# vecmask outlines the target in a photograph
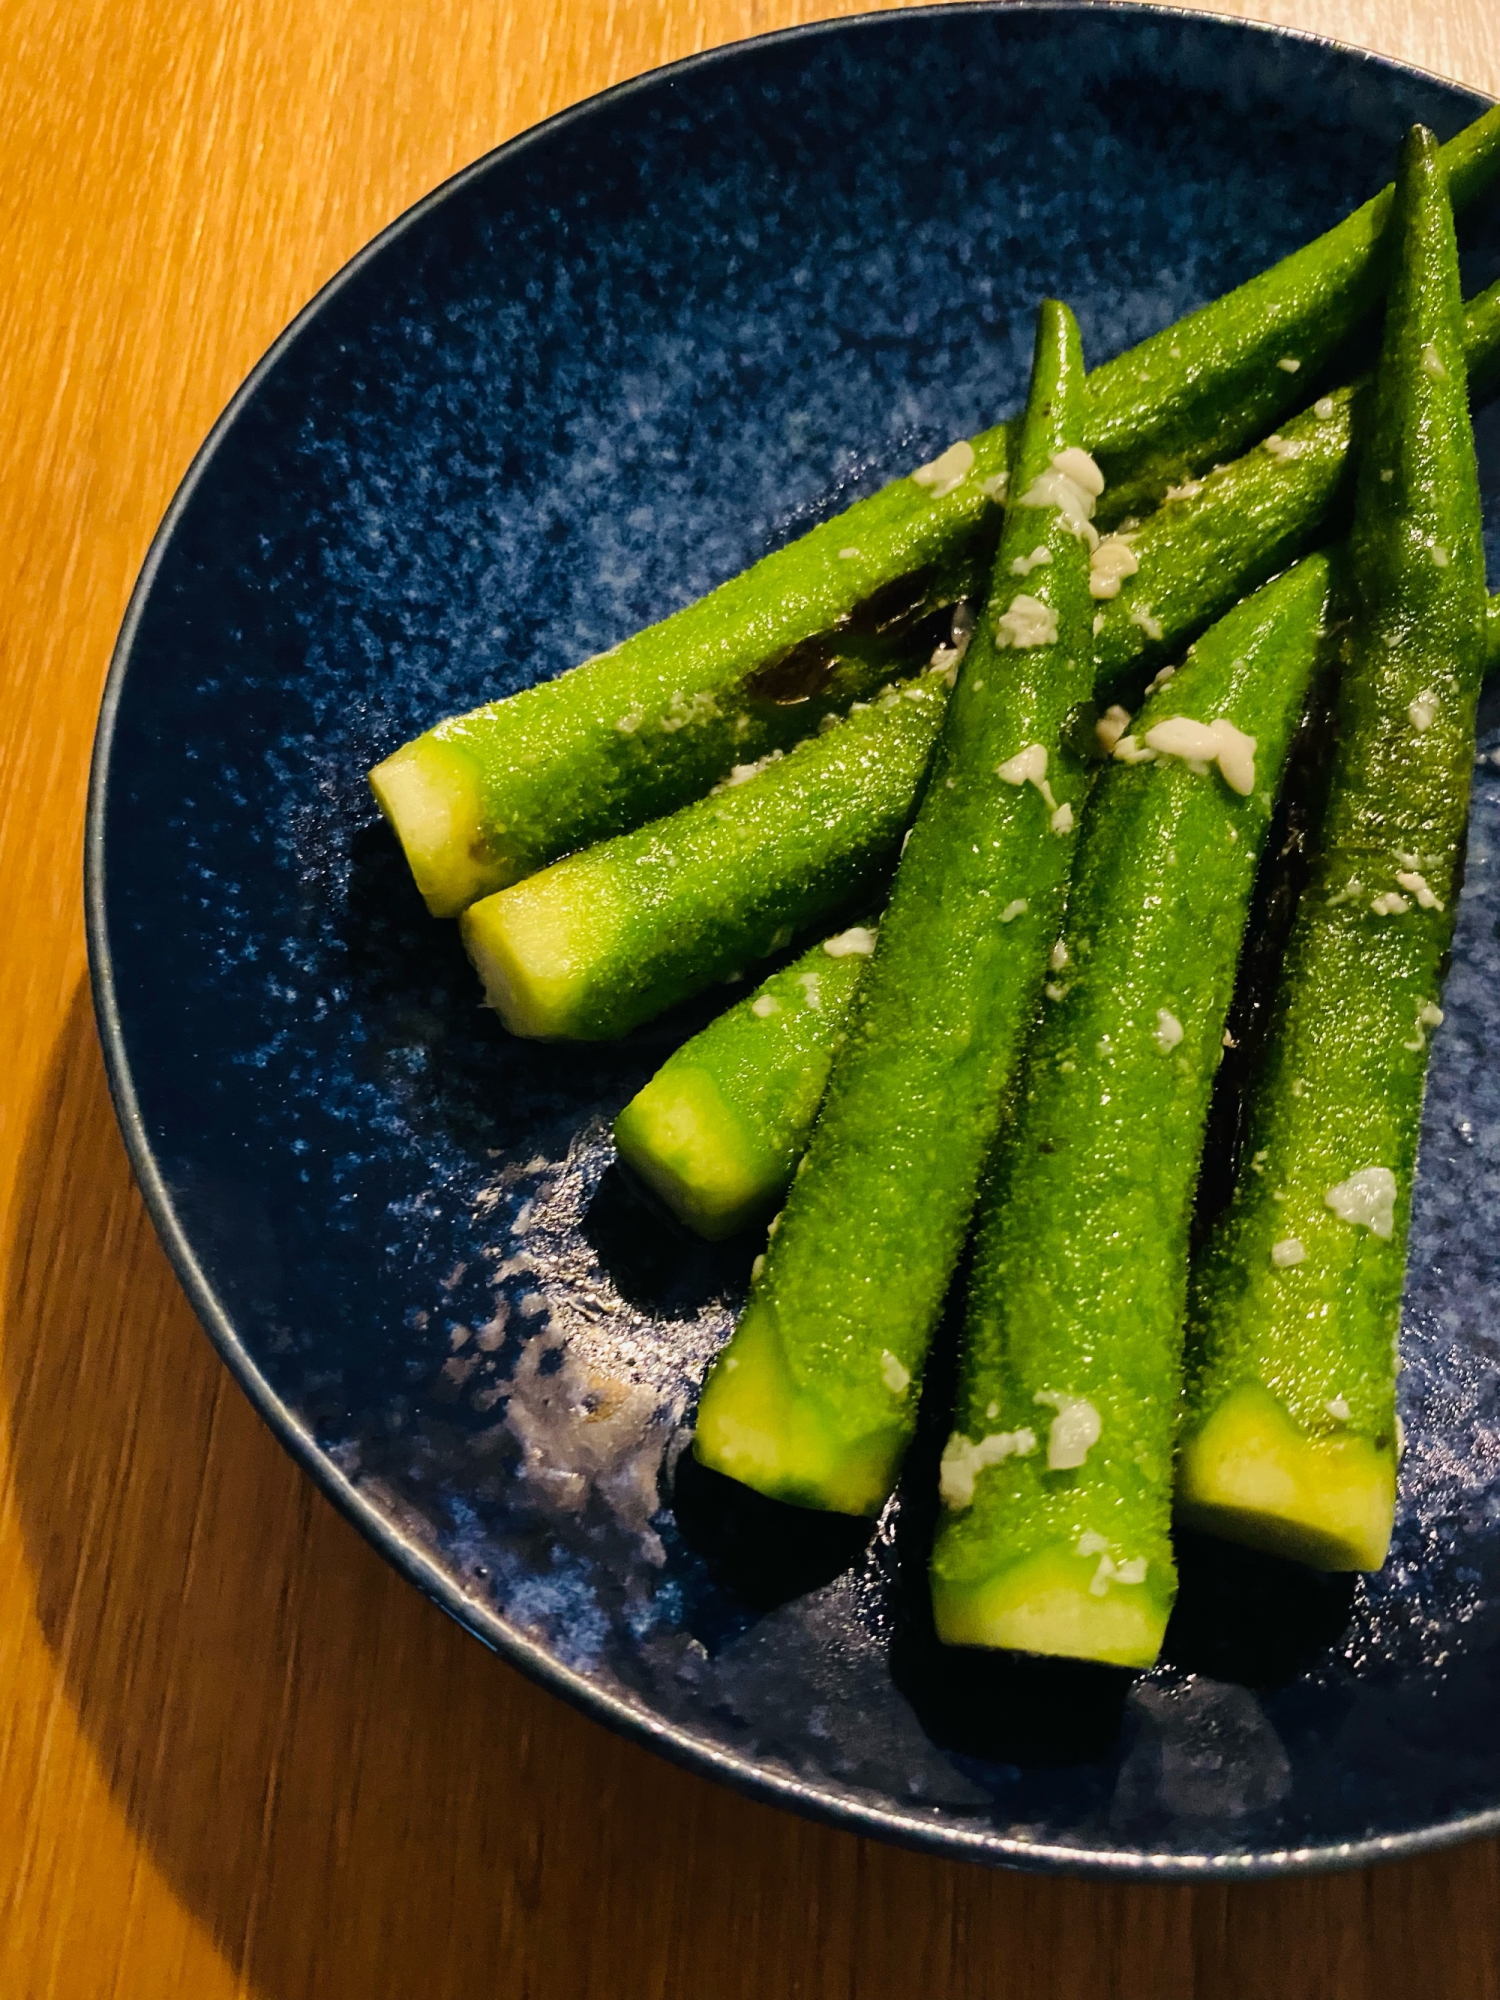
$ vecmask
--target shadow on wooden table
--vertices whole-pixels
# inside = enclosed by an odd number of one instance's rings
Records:
[[[1376,1876],[1192,1891],[1041,1880],[935,1861],[805,1824],[683,1773],[585,1721],[487,1655],[385,1567],[289,1463],[226,1376],[167,1269],[131,1182],[109,1104],[85,992],[80,991],[63,1030],[24,1158],[4,1380],[19,1501],[45,1631],[82,1724],[140,1840],[255,1993],[277,2000],[441,2000],[475,1991],[543,2000],[636,2000],[641,1996],[982,2000],[1011,1994],[1129,2000],[1494,1994],[1494,1851],[1468,1850]]]

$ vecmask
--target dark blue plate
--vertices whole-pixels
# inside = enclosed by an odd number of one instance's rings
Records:
[[[1451,134],[1479,108],[1471,93],[1343,48],[1226,21],[1133,9],[998,6],[901,13],[794,32],[693,60],[571,110],[458,176],[358,256],[276,344],[212,432],[154,543],[119,642],[100,725],[88,835],[89,928],[97,1007],[120,1119],[157,1226],[212,1339],[284,1444],[393,1563],[476,1636],[585,1709],[701,1770],[848,1826],[990,1860],[1167,1876],[1311,1867],[1411,1850],[1500,1826],[1500,1250],[1493,1218],[1500,1181],[1500,772],[1482,764],[1447,1023],[1437,1037],[1407,1303],[1402,1514],[1387,1571],[1353,1584],[1191,1544],[1165,1666],[1149,1677],[943,1654],[926,1621],[927,1459],[874,1531],[784,1517],[682,1457],[702,1370],[732,1321],[754,1245],[713,1252],[672,1237],[636,1206],[612,1162],[609,1119],[707,1008],[605,1049],[514,1042],[485,1011],[452,926],[428,921],[362,781],[366,768],[438,717],[567,667],[690,599],[810,523],[1019,403],[1039,296],[1069,298],[1097,362],[1321,231],[1383,182],[1410,119]],[[1470,286],[1500,269],[1500,203],[1466,221]]]

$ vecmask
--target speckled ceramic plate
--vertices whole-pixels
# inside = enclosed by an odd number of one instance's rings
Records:
[[[1500,772],[1482,763],[1447,1021],[1436,1039],[1405,1323],[1407,1459],[1389,1568],[1355,1584],[1191,1544],[1164,1665],[1148,1677],[944,1653],[924,1609],[935,1409],[903,1494],[874,1529],[787,1516],[698,1472],[683,1451],[704,1366],[731,1324],[754,1245],[711,1251],[672,1236],[635,1205],[611,1159],[610,1118],[706,1009],[605,1048],[540,1047],[508,1039],[480,1004],[453,926],[428,921],[364,787],[365,768],[437,718],[566,667],[669,611],[847,501],[1019,404],[1039,296],[1069,298],[1098,361],[1314,236],[1386,179],[1399,133],[1416,116],[1448,135],[1476,112],[1472,94],[1356,52],[1237,23],[1136,9],[999,6],[887,15],[796,32],[696,59],[571,110],[458,176],[358,256],[275,345],[211,434],[157,538],[128,614],[103,706],[89,828],[89,923],[98,1012],[122,1126],[159,1230],[212,1339],[284,1444],[394,1564],[480,1639],[591,1713],[707,1773],[844,1824],[979,1858],[1163,1876],[1295,1868],[1371,1858],[1500,1826],[1500,1231]],[[1500,269],[1500,203],[1465,222],[1471,287]]]

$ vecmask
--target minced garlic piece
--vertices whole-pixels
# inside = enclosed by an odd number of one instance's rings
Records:
[[[1157,1013],[1157,1025],[1153,1037],[1159,1050],[1164,1054],[1169,1053],[1181,1043],[1184,1037],[1184,1031],[1181,1022],[1168,1009],[1159,1009]]]
[[[1097,600],[1108,600],[1118,596],[1122,581],[1139,571],[1139,560],[1129,542],[1115,534],[1102,539],[1090,556],[1090,595]]]
[[[1118,704],[1112,704],[1096,722],[1095,735],[1102,749],[1110,754],[1129,728],[1131,718],[1128,710]]]
[[[854,926],[839,934],[825,940],[823,948],[826,954],[834,958],[853,956],[871,956],[875,948],[876,934],[875,929],[863,926]]]
[[[911,1373],[892,1352],[883,1349],[881,1357],[881,1373],[884,1384],[893,1395],[904,1395],[911,1383]]]
[[[1031,649],[1039,646],[1055,644],[1058,638],[1058,620],[1056,610],[1025,593],[1017,595],[1009,607],[995,622],[995,643],[1001,648]]]
[[[1023,556],[1013,559],[1010,565],[1010,573],[1017,576],[1026,576],[1035,568],[1050,564],[1052,560],[1051,552],[1043,545],[1039,544],[1029,556]]]
[[[1272,1245],[1270,1255],[1272,1264],[1279,1268],[1286,1268],[1302,1262],[1306,1255],[1305,1247],[1299,1239],[1291,1236]]]
[[[1388,1240],[1393,1236],[1397,1184],[1393,1172],[1388,1168],[1377,1166],[1360,1170],[1325,1192],[1325,1203],[1339,1218],[1355,1226],[1367,1228],[1378,1237]]]
[[[775,1015],[782,1011],[780,1001],[770,994],[763,994],[756,997],[752,1003],[751,1010],[755,1016],[764,1019]]]
[[[1049,1470],[1075,1469],[1083,1465],[1089,1451],[1102,1434],[1102,1420],[1093,1403],[1068,1393],[1042,1390],[1033,1395],[1035,1405],[1049,1407],[1057,1413],[1049,1426],[1047,1465]]]
[[[934,498],[941,498],[955,490],[971,473],[976,462],[972,443],[960,439],[952,444],[934,460],[915,469],[910,476],[914,484],[930,489]]]
[[[966,1508],[973,1503],[977,1476],[983,1470],[1012,1456],[1028,1457],[1036,1448],[1037,1440],[1031,1429],[1023,1428],[1016,1431],[991,1434],[975,1443],[955,1431],[945,1446],[940,1465],[940,1496],[944,1505],[954,1511]]]

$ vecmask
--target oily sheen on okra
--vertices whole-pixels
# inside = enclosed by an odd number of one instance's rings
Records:
[[[472,906],[462,918],[462,936],[492,1005],[512,1032],[532,1038],[592,1040],[616,1037],[718,980],[734,977],[836,912],[862,907],[888,877],[909,819],[913,795],[943,721],[947,685],[930,671],[889,690],[768,765],[667,818],[590,848]]]
[[[1004,424],[950,449],[665,619],[573,671],[440,724],[401,748],[371,771],[372,790],[401,840],[417,884],[435,915],[451,915],[567,852],[667,813],[704,792],[734,764],[752,761],[802,735],[821,709],[835,709],[891,676],[891,642],[926,612],[973,589],[985,575],[1010,459],[1010,432]],[[1324,236],[1245,285],[1105,365],[1085,385],[1081,442],[1097,446],[1117,487],[1115,517],[1151,505],[1173,482],[1227,457],[1297,404],[1298,393],[1379,292],[1388,189]],[[1446,148],[1456,195],[1476,192],[1500,164],[1500,113],[1489,112]]]
[[[857,924],[816,944],[678,1049],[615,1119],[614,1136],[620,1156],[680,1220],[709,1240],[719,1240],[768,1217],[778,1204],[804,1149],[860,976],[877,936],[870,924]]]
[[[695,1450],[705,1463],[775,1497],[853,1515],[876,1512],[893,1485],[911,1432],[925,1355],[967,1227],[979,1176],[1056,937],[1086,773],[1067,741],[1069,721],[1091,692],[1088,523],[1101,481],[1092,460],[1079,448],[1082,364],[1076,325],[1066,307],[1047,301],[1040,312],[1032,380],[991,593],[958,676],[935,761],[802,1170],[793,1182],[734,1336],[712,1371],[698,1411]]]
[[[1229,1207],[1196,1269],[1190,1320],[1190,1371],[1178,1476],[1179,1515],[1218,1534],[1331,1569],[1378,1568],[1392,1528],[1397,1449],[1394,1397],[1405,1244],[1430,1038],[1440,1019],[1440,977],[1452,933],[1459,848],[1466,819],[1484,641],[1485,599],[1478,484],[1465,381],[1454,231],[1436,143],[1416,127],[1403,150],[1394,221],[1401,253],[1388,304],[1372,434],[1362,458],[1351,547],[1357,608],[1336,713],[1336,746],[1318,855],[1295,920],[1278,992],[1266,1063],[1253,1098],[1245,1158]]]
[[[1092,792],[1079,841],[1065,924],[982,1209],[967,1300],[955,1425],[940,1467],[943,1514],[930,1569],[936,1632],[946,1643],[1017,1649],[1143,1667],[1155,1661],[1177,1588],[1169,1524],[1191,1213],[1207,1116],[1256,869],[1286,760],[1318,661],[1330,580],[1326,557],[1312,556],[1231,611],[1145,703]]]

